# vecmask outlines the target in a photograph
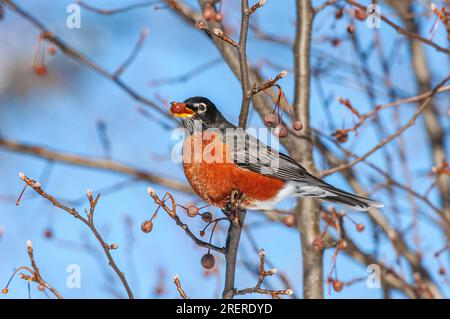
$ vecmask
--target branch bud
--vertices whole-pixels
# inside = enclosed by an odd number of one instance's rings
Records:
[[[147,189],[147,193],[151,196],[157,195],[156,194],[153,188],[149,187]]]

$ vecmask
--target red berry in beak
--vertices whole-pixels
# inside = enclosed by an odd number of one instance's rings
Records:
[[[171,105],[170,111],[175,114],[185,113],[186,111],[186,105],[185,103],[173,102]]]

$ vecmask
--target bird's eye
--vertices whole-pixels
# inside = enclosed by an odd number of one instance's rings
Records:
[[[206,104],[202,103],[199,103],[196,105],[198,109],[198,113],[204,113],[207,109],[207,108]]]

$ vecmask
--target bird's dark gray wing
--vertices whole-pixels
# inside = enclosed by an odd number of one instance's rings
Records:
[[[302,182],[311,178],[315,179],[315,177],[310,174],[292,158],[268,146],[256,138],[248,134],[241,132],[234,133],[233,158],[235,163],[240,167],[265,175],[288,181],[295,181]]]
[[[366,198],[358,196],[337,188],[314,176],[309,173],[292,158],[271,148],[252,136],[242,132],[234,133],[233,154],[234,162],[241,168],[250,170],[264,175],[273,177],[288,182],[294,182],[296,196],[313,197],[318,197],[325,200],[341,204],[359,210],[366,210],[370,207],[382,207],[383,205]]]

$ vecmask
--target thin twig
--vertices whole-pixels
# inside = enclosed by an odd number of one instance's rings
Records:
[[[448,55],[450,55],[450,50],[443,47],[430,40],[423,37],[416,33],[411,32],[401,27],[383,15],[380,14],[380,19],[385,22],[393,28],[399,33],[422,42],[436,49],[437,51],[442,52]],[[367,11],[367,7],[353,0],[344,0],[348,3],[362,10]]]
[[[95,199],[88,193],[88,197],[90,204],[90,211],[88,219],[82,216],[75,208],[71,208],[65,205],[60,202],[55,198],[49,194],[44,191],[40,186],[40,184],[30,179],[25,175],[21,173],[20,176],[23,181],[42,197],[48,200],[55,206],[65,211],[74,217],[79,220],[89,228],[96,238],[101,245],[108,260],[109,264],[113,269],[119,278],[123,285],[130,299],[134,299],[134,296],[124,275],[119,268],[115,262],[110,252],[111,246],[106,243],[96,228],[93,221],[93,215],[100,193]]]
[[[59,38],[42,23],[19,6],[13,0],[3,0],[4,3],[11,9],[27,20],[42,32],[43,39],[47,40],[55,45],[65,54],[76,61],[88,67],[104,77],[110,80],[123,90],[134,99],[140,102],[154,110],[172,122],[176,122],[174,118],[169,115],[168,111],[164,110],[157,104],[141,95],[121,80],[115,77],[113,73],[111,73],[102,67],[96,64],[84,55],[67,44]]]
[[[126,69],[136,58],[144,44],[145,40],[147,37],[149,32],[147,28],[145,28],[141,33],[139,38],[135,45],[135,46],[132,51],[128,57],[117,69],[113,75],[113,78],[117,79]]]
[[[250,88],[250,84],[249,71],[248,65],[246,48],[247,44],[247,38],[249,26],[249,9],[248,0],[241,0],[241,27],[240,32],[238,52],[240,69],[240,73],[242,92],[242,96],[241,109],[239,117],[239,127],[245,129],[247,124],[247,120],[250,106],[251,99],[251,95],[248,94]]]
[[[141,180],[146,180],[153,183],[186,193],[192,193],[192,188],[181,182],[169,178],[165,178],[161,176],[138,168],[107,159],[94,158],[56,151],[51,150],[45,147],[21,143],[7,139],[0,138],[0,147],[16,152],[28,154],[56,162],[65,163],[78,166],[98,169],[133,176]]]
[[[216,246],[210,243],[201,240],[195,236],[189,228],[187,224],[183,223],[179,217],[176,212],[176,203],[172,195],[168,192],[164,195],[169,197],[173,206],[170,208],[166,205],[164,201],[159,198],[152,188],[148,188],[147,192],[157,205],[165,210],[170,217],[175,221],[176,225],[183,229],[186,234],[194,241],[194,243],[201,247],[208,248],[223,254],[225,253],[225,248]]]
[[[179,277],[177,274],[173,276],[174,283],[176,286],[177,290],[182,298],[185,299],[190,299],[185,292],[182,287],[181,284],[180,279],[179,281]]]
[[[355,165],[364,160],[372,154],[393,140],[409,128],[414,125],[417,119],[430,103],[434,95],[438,92],[439,88],[443,87],[450,78],[450,76],[448,76],[436,86],[428,97],[418,108],[408,122],[397,130],[397,131],[386,138],[363,155],[350,162],[346,163],[330,169],[321,172],[319,176],[324,177],[339,171],[347,169]]]
[[[77,4],[79,5],[87,10],[100,14],[105,15],[110,15],[122,13],[135,9],[154,5],[160,2],[161,1],[146,1],[119,8],[113,9],[103,9],[97,8],[87,4],[80,0],[77,0]]]
[[[264,82],[259,84],[255,84],[253,88],[251,89],[249,93],[250,95],[254,95],[269,88],[274,86],[278,81],[287,75],[287,71],[282,71],[273,78],[265,81]]]
[[[262,248],[259,253],[260,258],[259,273],[257,284],[254,287],[242,289],[239,290],[235,289],[229,292],[231,299],[233,296],[240,295],[250,294],[254,293],[259,294],[264,294],[272,296],[272,298],[280,298],[281,295],[285,295],[290,296],[294,293],[292,289],[278,290],[263,289],[261,287],[266,277],[274,275],[277,271],[277,269],[271,269],[267,271],[265,269],[265,252]]]

